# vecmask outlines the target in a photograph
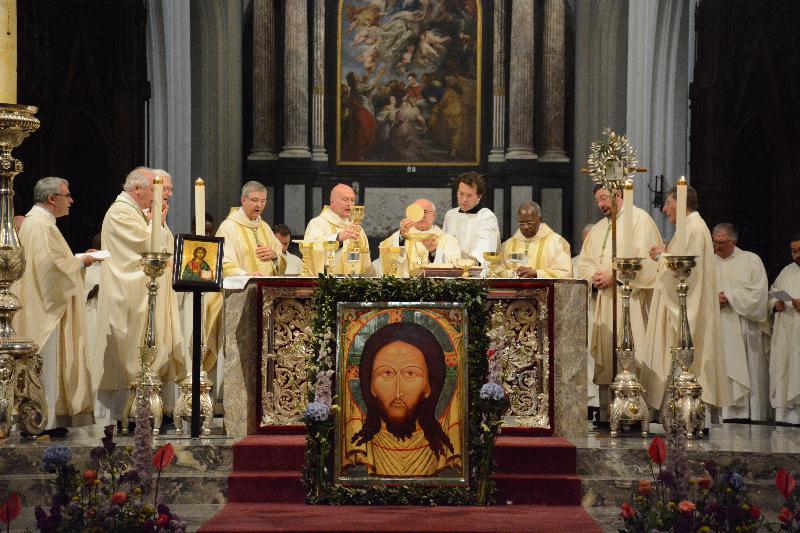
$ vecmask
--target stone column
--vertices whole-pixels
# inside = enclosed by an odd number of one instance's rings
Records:
[[[510,94],[509,147],[506,155],[506,159],[538,159],[533,146],[534,80],[534,2],[527,0],[512,0],[510,59],[511,63],[510,74]]]
[[[558,162],[570,161],[566,156],[564,149],[565,71],[565,9],[564,0],[545,0],[543,76],[544,87],[543,94],[544,102],[543,111],[544,117],[543,150],[539,161]]]
[[[276,66],[274,0],[253,0],[253,68],[252,75],[253,93],[252,97],[253,105],[253,144],[248,159],[253,160],[272,160],[277,159],[277,133],[275,129],[276,100],[275,65]]]
[[[488,158],[489,162],[501,162],[505,160],[505,108],[506,98],[505,61],[505,0],[495,0],[493,38],[494,47],[493,58],[493,127],[492,146]]]
[[[325,146],[324,112],[325,82],[325,0],[315,0],[314,8],[313,76],[312,109],[312,159],[316,161],[328,161]]]
[[[308,145],[308,37],[306,24],[307,16],[307,0],[286,0],[284,10],[284,41],[285,45],[284,58],[284,145],[279,155],[282,158],[310,158],[311,154]]]

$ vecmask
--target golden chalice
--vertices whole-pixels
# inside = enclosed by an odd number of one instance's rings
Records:
[[[323,247],[325,251],[325,272],[328,276],[333,274],[333,269],[334,257],[336,252],[339,248],[340,243],[337,239],[332,241],[323,241]]]
[[[469,278],[470,276],[469,271],[471,267],[475,265],[475,260],[472,258],[459,258],[454,261],[454,266],[462,268],[463,272],[461,276],[463,278]]]
[[[408,241],[412,242],[412,246],[409,247],[407,257],[409,272],[410,277],[418,275],[423,266],[428,263],[427,258],[428,253],[420,254],[417,249],[416,243],[438,238],[437,234],[426,232],[409,232],[405,237]]]
[[[495,252],[483,252],[483,258],[489,263],[488,272],[490,278],[496,278],[500,263],[502,262],[502,254]]]
[[[317,275],[316,269],[314,265],[314,259],[313,255],[314,241],[296,240],[302,255],[302,270],[300,276],[307,277],[316,277]]]
[[[385,246],[380,249],[380,254],[381,264],[384,276],[398,276],[398,261],[403,250],[403,248],[399,246]]]

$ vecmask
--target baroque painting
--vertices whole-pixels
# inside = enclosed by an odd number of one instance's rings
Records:
[[[337,163],[344,165],[477,165],[479,161],[481,42],[482,13],[479,0],[340,0],[338,15]]]
[[[396,483],[451,486],[467,484],[466,430],[467,426],[466,395],[467,366],[466,359],[466,312],[462,304],[339,303],[338,312],[338,355],[337,362],[338,392],[343,412],[338,417],[336,447],[336,482],[345,485],[386,484]]]

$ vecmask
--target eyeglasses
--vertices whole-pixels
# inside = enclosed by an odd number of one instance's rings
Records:
[[[537,225],[539,223],[537,222],[518,222],[518,225],[521,227],[533,227]]]
[[[71,198],[71,193],[62,194],[60,193],[53,193],[50,195],[55,196],[59,196]]]
[[[261,205],[265,205],[266,203],[266,199],[259,199],[249,198],[245,197],[244,199],[254,204]]]
[[[726,245],[732,242],[732,239],[727,239],[725,240],[712,240],[713,244],[716,245]]]

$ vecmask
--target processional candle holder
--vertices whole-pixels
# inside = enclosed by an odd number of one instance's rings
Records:
[[[180,436],[183,435],[183,425],[185,420],[191,420],[192,412],[192,389],[193,381],[191,373],[179,384],[180,392],[173,411],[173,416],[176,427],[176,435]],[[200,375],[200,417],[202,420],[202,433],[205,437],[211,434],[211,425],[213,421],[213,404],[210,394],[213,387],[213,382],[209,380],[206,371],[202,371]],[[201,346],[201,353],[205,353],[205,346]]]
[[[687,295],[689,287],[686,282],[692,270],[696,265],[696,256],[665,254],[666,264],[677,281],[676,287],[679,303],[679,324],[677,338],[677,345],[671,348],[671,382],[669,387],[670,397],[668,404],[669,413],[684,431],[687,439],[692,439],[695,435],[702,437],[705,421],[705,407],[701,399],[702,393],[702,387],[690,370],[694,359],[694,351],[687,311]],[[679,374],[675,376],[676,367],[680,368]]]
[[[12,156],[11,151],[22,143],[28,136],[39,128],[41,122],[34,116],[38,110],[35,106],[0,103],[0,440],[8,437],[12,425],[16,422],[21,431],[33,434],[42,432],[47,426],[47,403],[41,380],[42,361],[38,346],[29,339],[23,339],[16,335],[12,325],[14,315],[21,307],[16,296],[11,290],[13,283],[22,278],[25,270],[25,256],[14,226],[13,191],[13,178],[23,170],[23,163]],[[12,418],[13,412],[17,413],[16,419]]]
[[[421,232],[417,232],[413,233],[409,233],[404,237],[413,244],[407,248],[406,259],[408,263],[409,276],[414,277],[418,275],[426,264],[428,264],[427,257],[427,252],[422,255],[419,254],[417,248],[416,243],[438,238],[436,234]]]
[[[497,272],[502,261],[502,254],[495,252],[484,252],[483,255],[484,259],[487,261],[488,265],[487,277],[492,278],[497,278],[498,276]]]
[[[617,438],[620,424],[641,421],[641,437],[647,437],[649,430],[649,410],[643,397],[644,389],[638,382],[635,374],[632,370],[635,366],[635,350],[630,317],[630,301],[632,290],[630,284],[636,277],[638,271],[642,269],[642,257],[622,258],[614,257],[614,263],[618,278],[622,283],[620,290],[622,301],[622,340],[617,349],[617,359],[622,369],[616,376],[610,387],[614,394],[614,398],[610,407],[610,437]]]
[[[159,288],[159,283],[157,279],[163,275],[172,253],[164,252],[144,252],[140,263],[146,276],[152,279],[147,283],[148,295],[146,320],[141,342],[139,347],[141,368],[138,378],[130,383],[131,393],[121,421],[123,435],[128,433],[128,416],[136,417],[139,409],[149,405],[150,415],[153,420],[152,435],[158,435],[163,417],[163,404],[161,396],[162,383],[157,372],[152,366],[158,353],[156,322],[155,314],[157,293]],[[144,402],[137,401],[142,397]]]
[[[335,254],[338,250],[340,244],[338,240],[332,241],[324,241],[323,246],[325,254],[325,258],[324,269],[326,275],[334,275],[334,262]]]

